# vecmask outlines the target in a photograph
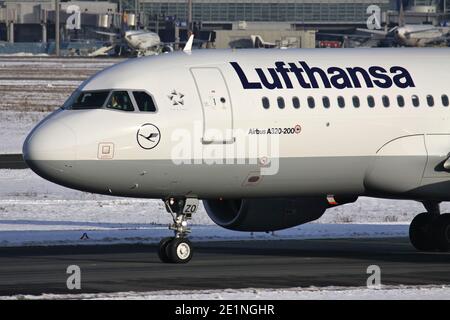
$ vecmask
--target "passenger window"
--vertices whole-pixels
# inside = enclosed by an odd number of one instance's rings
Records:
[[[315,102],[314,98],[310,96],[310,97],[307,98],[309,108],[315,108]]]
[[[285,102],[283,97],[278,97],[277,99],[278,107],[281,109],[285,108]]]
[[[353,105],[355,108],[359,108],[360,106],[360,100],[358,96],[354,96],[352,97]]]
[[[397,103],[399,107],[404,107],[405,105],[405,101],[403,96],[399,95],[397,97]]]
[[[269,109],[270,107],[270,103],[268,98],[267,97],[263,97],[262,100],[262,104],[264,109]]]
[[[293,107],[297,109],[300,108],[300,102],[298,97],[293,97],[292,99]]]
[[[152,98],[150,95],[143,91],[133,91],[133,95],[137,105],[140,111],[147,112],[156,112],[156,107]]]
[[[329,108],[330,106],[330,101],[328,97],[324,96],[322,98],[323,105],[325,108]]]
[[[337,100],[338,104],[338,105],[340,108],[344,108],[345,106],[345,100],[342,96],[338,96]]]
[[[443,106],[448,107],[449,105],[449,99],[447,95],[443,94],[441,97],[442,102]]]
[[[384,95],[382,97],[382,102],[384,107],[389,107],[390,105],[390,101],[388,96]]]
[[[368,106],[371,108],[374,108],[375,106],[375,101],[373,97],[374,96],[368,96],[367,99]]]
[[[419,99],[417,95],[413,95],[412,98],[412,102],[414,107],[419,107],[420,103]]]
[[[432,95],[427,95],[426,100],[427,98],[427,103],[429,107],[433,107],[434,105],[434,99]]]
[[[111,95],[106,107],[110,109],[112,109],[124,111],[134,111],[134,108],[130,98],[127,92],[128,91],[114,91]]]

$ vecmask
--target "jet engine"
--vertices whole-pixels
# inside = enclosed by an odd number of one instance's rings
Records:
[[[161,48],[161,52],[164,53],[169,53],[174,51],[174,49],[172,45],[165,45]]]
[[[303,224],[320,218],[328,208],[356,201],[357,196],[329,197],[324,196],[321,197],[281,198],[257,199],[237,199],[215,200],[204,200],[203,203],[209,217],[218,225],[228,229],[239,231],[272,231],[284,229]]]

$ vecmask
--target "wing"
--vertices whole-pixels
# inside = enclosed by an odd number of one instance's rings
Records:
[[[121,35],[117,33],[102,31],[95,31],[95,33],[104,35],[113,36],[120,37]]]
[[[380,30],[373,30],[361,28],[357,28],[356,30],[362,32],[369,33],[375,35],[387,36],[388,34],[388,32]]]

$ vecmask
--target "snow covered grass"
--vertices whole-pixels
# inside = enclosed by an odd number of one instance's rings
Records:
[[[65,188],[49,182],[35,175],[31,170],[0,170],[0,246],[21,245],[82,244],[154,242],[158,242],[160,238],[170,234],[166,227],[171,220],[160,200],[151,200],[114,197],[85,193]],[[192,222],[194,232],[192,236],[196,241],[225,240],[278,239],[342,238],[349,237],[407,237],[409,223],[415,215],[423,210],[421,204],[411,201],[401,201],[361,198],[355,203],[334,208],[327,211],[322,218],[315,222],[281,231],[274,234],[237,232],[226,230],[214,225],[202,206],[194,216]],[[85,232],[90,239],[79,240]],[[444,203],[443,210],[448,211],[449,205]]]
[[[167,216],[167,223],[163,225],[141,224],[120,225],[108,224],[94,224],[79,222],[42,221],[20,221],[11,223],[3,220],[0,225],[0,246],[4,247],[9,246],[76,245],[89,245],[137,243],[157,243],[164,237],[174,234],[168,230],[167,225],[169,221]],[[252,233],[227,230],[215,225],[193,225],[190,239],[196,242],[209,241],[231,241],[264,240],[313,239],[361,238],[386,237],[405,237],[408,233],[408,225],[340,224],[327,224],[312,223],[272,233]],[[84,239],[85,235],[89,238]]]
[[[0,56],[0,97],[0,110],[11,111],[49,111],[53,110],[61,105],[81,82],[101,70],[123,60],[123,59],[64,58],[44,57],[8,57]]]
[[[0,57],[48,57],[49,55],[45,53],[41,53],[37,54],[26,52],[18,52],[16,53],[7,54],[5,53],[1,54]]]
[[[13,68],[18,71],[27,71],[26,75],[35,74],[42,77],[47,75],[54,78],[60,75],[65,75],[74,70],[85,71],[96,70],[100,70],[125,60],[121,58],[91,58],[83,57],[71,58],[57,57],[35,56],[30,56],[28,57],[0,55],[0,74],[2,74],[2,70],[9,71]],[[16,78],[22,78],[24,74],[17,73],[13,76]]]
[[[0,299],[16,300],[27,299],[33,300],[40,299],[97,299],[110,300],[119,299],[142,300],[222,300],[331,300],[450,300],[450,286],[383,286],[379,289],[375,289],[362,287],[329,287],[319,288],[315,287],[303,288],[273,289],[256,289],[252,288],[240,289],[181,291],[128,292],[108,293],[82,294],[69,294],[65,295],[47,294],[37,296],[29,295],[5,296]]]
[[[44,118],[49,113],[37,112],[27,112],[5,111],[0,111],[0,154],[11,153],[22,153],[22,146],[25,139],[28,134],[38,122]]]

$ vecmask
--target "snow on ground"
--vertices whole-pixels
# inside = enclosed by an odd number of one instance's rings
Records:
[[[32,111],[47,112],[55,109],[60,106],[79,85],[83,81],[99,71],[116,63],[123,61],[123,59],[64,58],[44,57],[4,57],[0,56],[0,97],[0,110],[11,111]]]
[[[62,187],[47,181],[34,174],[31,170],[0,170],[0,246],[18,245],[79,244],[157,242],[161,237],[171,235],[166,226],[170,221],[170,216],[166,213],[163,203],[159,200],[138,199],[113,197],[80,192]],[[192,239],[199,241],[206,240],[284,239],[336,238],[351,237],[407,237],[409,223],[416,214],[423,211],[421,204],[411,201],[384,200],[368,198],[360,198],[357,202],[328,210],[319,221],[280,231],[274,234],[237,232],[226,230],[215,225],[207,215],[202,206],[192,219],[193,230]],[[86,231],[89,240],[79,240]],[[444,203],[443,210],[448,211],[449,205]]]
[[[27,295],[6,296],[0,297],[0,300],[41,299],[102,299],[161,300],[246,300],[450,300],[450,286],[382,286],[378,288],[352,287],[329,287],[319,288],[315,287],[303,288],[271,289],[258,289],[252,288],[240,289],[179,291],[128,292],[85,294],[70,294],[66,295],[46,294],[37,296]]]
[[[7,54],[5,53],[0,54],[0,57],[48,57],[49,55],[45,53],[41,53],[37,54],[25,52],[18,52],[16,53]]]
[[[41,120],[49,113],[37,112],[26,112],[4,111],[0,111],[0,154],[11,153],[22,153],[22,146],[25,139],[28,134],[40,120]]]
[[[17,224],[2,220],[0,226],[0,247],[13,246],[60,245],[87,245],[139,243],[157,243],[163,238],[174,234],[168,230],[167,225],[169,221],[167,216],[167,223],[163,225],[143,224],[118,225],[110,224],[93,224],[80,222],[38,221],[21,221]],[[326,224],[312,223],[276,232],[274,234],[241,232],[227,230],[215,225],[192,225],[192,233],[190,239],[197,242],[204,241],[223,241],[272,240],[341,238],[406,237],[407,235],[408,225],[338,224]],[[85,232],[89,239],[82,239]]]
[[[0,86],[14,85],[21,86],[32,86],[36,87],[43,84],[41,83],[44,82],[40,79],[25,79],[27,80],[19,79],[10,79],[4,80],[0,79]],[[82,81],[74,80],[45,80],[45,86],[49,88],[60,87],[66,87],[70,88],[77,87],[81,82]],[[38,98],[40,97],[35,95],[37,94],[34,94],[34,98]]]
[[[67,74],[67,70],[71,70],[75,69],[82,70],[86,70],[95,69],[100,70],[104,68],[123,61],[127,59],[119,58],[100,58],[78,57],[75,58],[57,57],[33,56],[27,57],[0,55],[0,68],[1,66],[0,75],[4,69],[10,71],[7,68],[15,67],[21,70],[26,67],[30,73],[32,72],[38,74],[39,76],[50,75],[55,76],[55,72],[60,71],[61,74]],[[21,77],[21,74],[16,74],[15,77]]]

